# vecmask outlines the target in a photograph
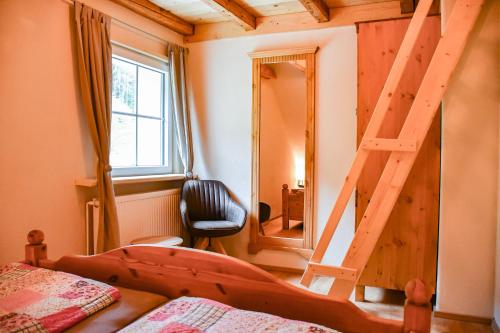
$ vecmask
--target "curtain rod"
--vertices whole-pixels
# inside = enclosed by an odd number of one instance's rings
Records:
[[[112,22],[117,24],[120,25],[130,28],[155,39],[166,44],[176,44],[169,41],[155,35],[147,31],[141,29],[135,26],[129,24],[125,22],[114,17],[111,17]],[[59,0],[71,5],[75,5],[75,0]]]

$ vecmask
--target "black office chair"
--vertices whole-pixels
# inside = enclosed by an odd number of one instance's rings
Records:
[[[190,234],[192,238],[197,237],[195,248],[204,250],[210,246],[215,252],[226,254],[226,253],[220,241],[214,238],[232,235],[237,233],[243,229],[246,221],[246,210],[231,198],[226,187],[222,182],[213,180],[189,180],[184,183],[182,191],[180,205],[181,216],[184,226]]]

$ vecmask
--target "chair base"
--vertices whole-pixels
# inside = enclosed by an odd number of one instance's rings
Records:
[[[259,230],[262,235],[265,236],[265,232],[263,227],[263,223],[259,223]]]
[[[195,249],[204,250],[208,248],[210,248],[215,252],[225,255],[227,255],[227,254],[222,244],[218,239],[214,238],[204,237],[199,237],[194,246]]]

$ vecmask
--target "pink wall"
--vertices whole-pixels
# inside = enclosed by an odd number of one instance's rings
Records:
[[[83,203],[87,197],[73,185],[74,178],[92,174],[92,150],[80,107],[75,64],[73,57],[72,38],[69,16],[69,6],[61,1],[4,1],[0,3],[0,62],[2,66],[2,79],[0,83],[0,143],[1,168],[0,177],[0,218],[2,225],[0,236],[0,263],[21,259],[27,231],[38,227],[46,232],[51,254],[56,255],[66,252],[81,253],[84,248],[84,214]]]
[[[304,159],[305,147],[306,95],[306,82],[304,73],[286,63],[271,65],[276,74],[276,78],[270,79],[262,79],[261,84],[260,148],[260,182],[259,191],[260,201],[265,202],[271,206],[271,218],[281,215],[282,206],[281,191],[283,184],[288,184],[290,188],[296,188],[295,163],[296,158]]]
[[[93,176],[93,151],[81,105],[74,52],[74,40],[72,24],[73,6],[62,0],[33,0],[29,1],[0,1],[0,59],[1,69],[0,92],[0,215],[1,228],[0,237],[0,264],[22,259],[27,232],[37,227],[45,232],[51,258],[70,253],[82,253],[84,249],[85,214],[84,203],[94,195],[91,191],[79,189],[73,184],[76,178]],[[135,24],[156,34],[165,39],[182,42],[181,37],[154,23],[132,13],[106,0],[89,0],[84,2],[131,24]],[[111,38],[154,53],[161,53],[166,47],[153,37],[113,24]]]

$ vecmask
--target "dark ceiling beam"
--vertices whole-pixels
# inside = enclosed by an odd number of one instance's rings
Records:
[[[402,14],[409,14],[414,13],[419,1],[420,0],[400,0],[401,15]],[[429,15],[436,15],[440,13],[440,1],[438,0],[434,0],[431,6],[429,11]]]
[[[413,13],[415,10],[415,4],[414,0],[400,0],[400,4],[401,12],[402,14]]]

